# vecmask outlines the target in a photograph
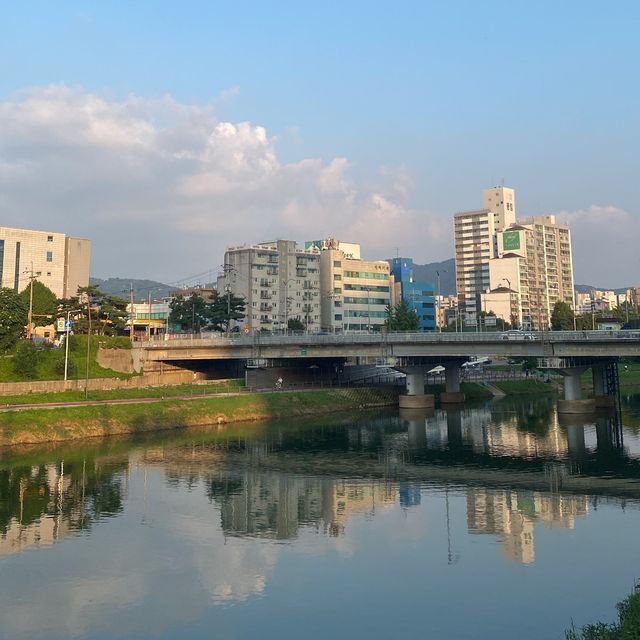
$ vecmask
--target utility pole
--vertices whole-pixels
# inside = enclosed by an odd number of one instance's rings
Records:
[[[148,335],[148,339],[150,342],[151,338],[151,320],[152,312],[151,293],[151,289],[148,293],[148,327],[147,331]]]
[[[87,343],[86,375],[85,392],[84,396],[86,401],[88,395],[89,366],[90,352],[90,341],[92,325],[91,324],[91,302],[89,293],[87,293],[88,326]]]
[[[227,316],[226,331],[227,337],[229,337],[230,329],[230,323],[231,317],[230,319],[231,304],[230,306],[231,298],[231,288],[229,284],[225,285],[225,290],[227,298]]]
[[[134,291],[133,284],[134,283],[130,282],[130,340],[132,344],[134,341]]]
[[[36,278],[41,275],[40,271],[34,273],[33,266],[33,262],[31,262],[31,267],[30,271],[24,271],[29,274],[30,285],[30,289],[29,304],[27,325],[26,332],[26,336],[28,340],[32,340],[33,328],[33,283]]]

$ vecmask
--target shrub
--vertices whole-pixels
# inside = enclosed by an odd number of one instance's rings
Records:
[[[39,357],[38,349],[33,342],[25,340],[19,343],[16,349],[13,360],[13,368],[15,373],[26,378],[35,378],[37,374],[37,368]]]
[[[77,364],[75,360],[70,357],[67,362],[67,377],[71,378],[75,377],[77,370]],[[65,366],[65,358],[60,356],[54,363],[54,369],[58,375],[64,376]]]

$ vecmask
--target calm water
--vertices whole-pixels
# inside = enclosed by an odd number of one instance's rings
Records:
[[[141,441],[113,440],[56,448],[0,451],[0,638],[22,638],[337,638],[530,639],[561,638],[573,619],[578,626],[597,619],[614,620],[616,601],[628,595],[640,573],[640,397],[628,398],[623,409],[623,447],[617,446],[615,421],[605,415],[587,420],[559,421],[550,400],[506,400],[463,410],[337,417],[161,435]]]

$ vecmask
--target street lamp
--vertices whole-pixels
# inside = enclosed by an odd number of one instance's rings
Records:
[[[437,279],[437,288],[436,311],[436,322],[439,332],[443,331],[442,330],[442,325],[444,322],[444,314],[441,322],[440,320],[441,302],[440,303],[441,298],[440,275],[440,271],[438,270],[436,271]],[[443,269],[443,273],[448,273],[448,271]]]
[[[284,281],[284,289],[285,293],[284,300],[284,316],[285,320],[284,324],[285,328],[285,334],[288,334],[288,316],[289,302],[288,291],[289,283],[296,281],[296,278],[291,278]]]
[[[76,313],[80,310],[67,310],[67,319],[65,323],[65,330],[66,334],[65,341],[65,355],[64,376],[64,380],[66,383],[68,376],[68,364],[69,342],[69,334],[71,326],[70,317],[70,313]]]
[[[29,274],[30,286],[29,306],[28,315],[27,328],[26,335],[27,339],[32,340],[33,326],[32,320],[33,318],[33,283],[36,278],[41,275],[41,271],[34,272],[33,267],[33,262],[31,262],[31,267],[30,271],[25,271],[24,273]]]

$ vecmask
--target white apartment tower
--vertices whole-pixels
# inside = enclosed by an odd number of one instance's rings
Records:
[[[289,320],[294,318],[300,320],[308,331],[317,331],[320,327],[320,257],[317,251],[302,251],[293,240],[277,240],[273,241],[227,248],[224,260],[224,271],[217,281],[218,292],[221,296],[228,290],[236,296],[244,298],[246,303],[246,315],[243,327],[250,330],[278,330],[286,328]]]
[[[497,256],[496,234],[516,222],[515,203],[515,193],[513,189],[501,186],[483,190],[483,209],[456,213],[454,217],[454,231],[456,274],[456,286],[460,309],[467,321],[475,324],[477,314],[480,310],[480,295],[490,288],[489,269],[489,261]]]

